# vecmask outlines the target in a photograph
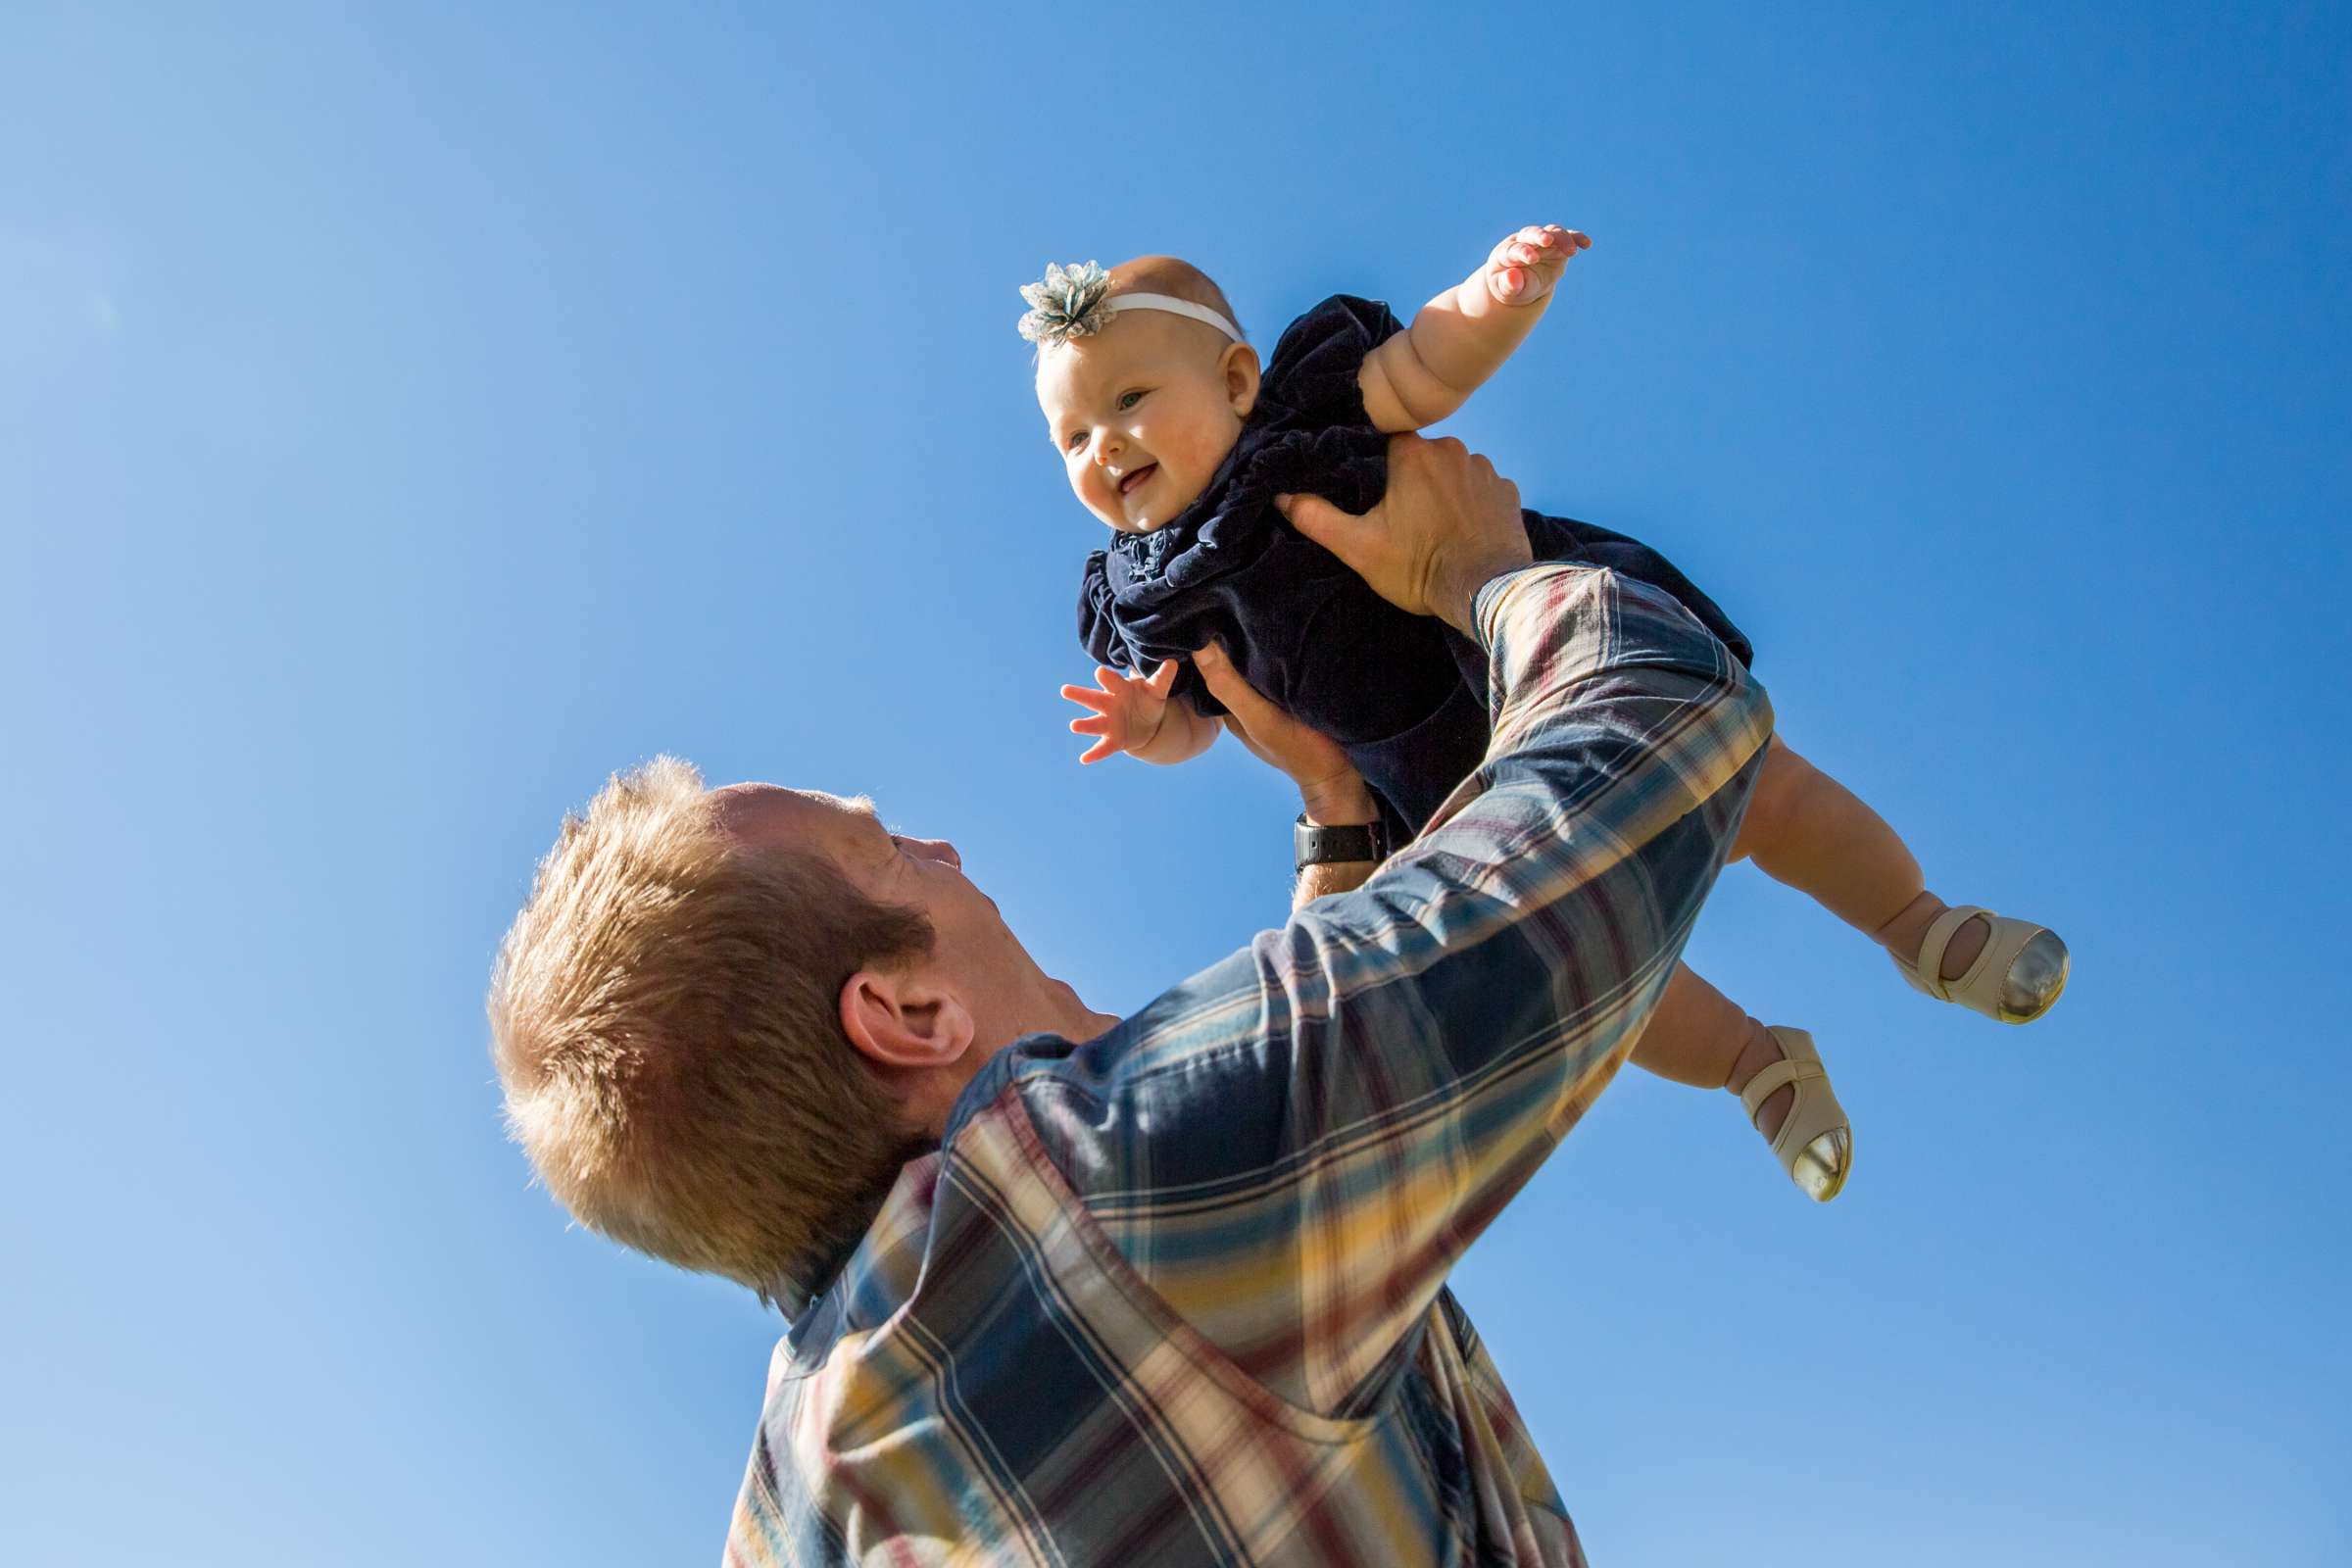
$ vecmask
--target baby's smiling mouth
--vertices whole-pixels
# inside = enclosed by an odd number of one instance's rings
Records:
[[[1146,466],[1125,475],[1120,479],[1118,488],[1122,496],[1132,493],[1138,487],[1150,476],[1156,471],[1156,463]]]

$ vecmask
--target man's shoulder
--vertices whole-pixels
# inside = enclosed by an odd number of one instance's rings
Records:
[[[1259,938],[1174,984],[1102,1034],[1079,1043],[1044,1033],[1021,1038],[1000,1052],[967,1085],[951,1112],[942,1143],[951,1161],[968,1157],[1043,1159],[1078,1200],[1125,1208],[1152,1201],[1154,1193],[1219,1179],[1283,1135],[1282,1103],[1268,1092],[1266,1051],[1278,1048]]]

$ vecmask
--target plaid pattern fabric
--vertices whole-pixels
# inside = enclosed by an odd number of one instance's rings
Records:
[[[1719,644],[1667,597],[1604,571],[1537,566],[1489,583],[1477,607],[1498,697],[1490,758],[1418,839],[1354,893],[1321,900],[1091,1043],[1033,1036],[1001,1053],[964,1092],[939,1152],[907,1165],[860,1246],[780,1343],[727,1549],[729,1565],[903,1564],[1574,1564],[1583,1561],[1572,1523],[1494,1369],[1445,1284],[1450,1266],[1568,1131],[1634,1046],[1736,831],[1771,723],[1767,701]]]

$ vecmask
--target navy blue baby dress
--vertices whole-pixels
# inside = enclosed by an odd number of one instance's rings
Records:
[[[1240,437],[1203,492],[1178,517],[1152,533],[1115,533],[1110,548],[1088,557],[1078,606],[1080,639],[1099,663],[1148,670],[1169,658],[1188,659],[1175,690],[1205,715],[1223,712],[1188,658],[1212,638],[1222,643],[1245,677],[1270,701],[1339,743],[1387,807],[1392,827],[1409,837],[1483,758],[1489,739],[1486,655],[1435,617],[1412,616],[1386,603],[1333,554],[1299,534],[1272,505],[1278,493],[1315,494],[1353,514],[1377,505],[1385,490],[1387,437],[1372,427],[1357,379],[1366,353],[1402,327],[1385,304],[1336,295],[1290,324],[1263,372],[1259,396]],[[1656,551],[1603,528],[1527,511],[1523,514],[1536,559],[1607,567],[1666,591],[1692,612],[1745,663],[1751,646],[1716,606]]]

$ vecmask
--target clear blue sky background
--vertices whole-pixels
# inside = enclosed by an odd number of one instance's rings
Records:
[[[1562,220],[1595,236],[1540,334],[1452,425],[1543,504],[1654,540],[1747,625],[1788,734],[1905,827],[1940,891],[2048,920],[2074,945],[2075,986],[2047,1023],[2018,1033],[1924,1001],[1827,914],[1747,870],[1726,876],[1692,956],[1761,1016],[1816,1030],[1858,1124],[1858,1175],[1829,1209],[1800,1200],[1725,1098],[1625,1076],[1458,1273],[1600,1563],[2338,1563],[2349,1560],[2343,795],[2352,332],[2352,37],[2341,6],[1705,5],[997,11],[809,7],[16,4],[0,9],[0,1558],[12,1563],[697,1563],[715,1559],[779,1324],[743,1292],[647,1263],[565,1225],[501,1136],[479,1004],[491,953],[560,817],[614,768],[669,749],[710,772],[873,792],[894,823],[954,838],[1046,966],[1125,1010],[1282,914],[1291,801],[1235,747],[1182,769],[1078,768],[1054,686],[1083,672],[1069,607],[1096,527],[1064,490],[1030,397],[1013,289],[1049,261],[1176,250],[1214,271],[1261,341],[1329,291],[1424,300],[1522,221]]]

